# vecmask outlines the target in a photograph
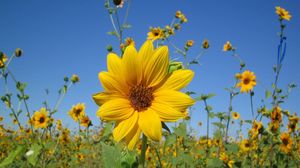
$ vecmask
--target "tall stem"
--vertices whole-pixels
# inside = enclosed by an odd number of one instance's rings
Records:
[[[142,146],[140,160],[140,164],[143,166],[141,167],[145,167],[145,156],[147,148],[147,138],[143,133],[142,142]]]

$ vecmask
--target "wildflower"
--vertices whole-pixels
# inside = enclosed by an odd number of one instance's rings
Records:
[[[59,138],[60,143],[62,144],[66,144],[70,142],[70,133],[69,129],[66,129],[62,130],[62,132]]]
[[[22,49],[18,48],[15,50],[15,56],[17,57],[21,57],[22,53],[23,53]]]
[[[241,117],[240,116],[238,112],[233,112],[232,114],[232,118],[236,120],[237,120]]]
[[[180,24],[174,24],[174,28],[175,30],[179,30],[181,28]]]
[[[185,117],[185,112],[188,107],[194,104],[195,101],[185,94],[178,91],[185,87],[193,79],[194,72],[190,70],[177,70],[170,74],[168,73],[169,59],[167,46],[160,47],[154,50],[153,44],[151,40],[147,40],[143,45],[138,53],[132,45],[127,47],[122,58],[119,57],[115,54],[111,53],[107,55],[108,63],[108,72],[99,72],[99,78],[105,91],[93,95],[93,99],[100,107],[97,114],[102,120],[109,121],[116,121],[116,125],[113,132],[113,136],[116,141],[124,140],[131,150],[139,139],[141,132],[152,140],[157,141],[161,140],[162,136],[162,126],[161,122],[173,122]]]
[[[276,14],[279,16],[280,20],[288,20],[288,22],[291,18],[292,17],[286,9],[285,11],[285,9],[278,6],[276,8]]]
[[[83,161],[84,159],[84,155],[82,153],[78,153],[77,155],[76,153],[76,159],[77,157],[78,161]]]
[[[57,120],[56,122],[56,126],[57,130],[62,130],[62,121],[61,120]]]
[[[204,49],[208,49],[209,47],[209,41],[206,39],[205,39],[202,44],[202,46]]]
[[[0,69],[4,67],[6,61],[8,60],[6,55],[4,53],[0,52]]]
[[[80,80],[78,76],[78,75],[73,74],[71,78],[71,82],[74,83],[80,82],[78,81]]]
[[[292,116],[291,116],[287,119],[289,119],[288,128],[288,129],[290,133],[295,131],[297,129],[297,125],[299,121],[299,117],[296,115]]]
[[[280,141],[281,139],[282,143],[280,146],[280,150],[284,152],[284,153],[288,153],[292,150],[293,142],[289,134],[287,133],[282,133],[280,136]]]
[[[262,122],[259,122],[255,120],[253,122],[252,129],[249,131],[252,136],[252,138],[258,137],[257,136],[260,132],[261,134],[261,132],[263,128]]]
[[[174,35],[175,33],[174,34],[174,29],[169,26],[166,26],[165,28],[168,34],[170,35]]]
[[[272,113],[271,114],[271,118],[272,122],[277,122],[281,123],[282,121],[282,111],[280,107],[279,106],[275,106],[277,107],[274,107]]]
[[[88,116],[83,116],[80,120],[80,124],[85,127],[88,127],[92,125],[91,121]]]
[[[251,147],[251,144],[249,140],[242,140],[242,142],[240,144],[240,148],[243,152],[247,152],[250,151]]]
[[[223,49],[223,51],[227,52],[225,51],[231,51],[232,50],[232,46],[230,42],[228,41],[224,44]]]
[[[83,117],[85,114],[85,107],[84,103],[80,103],[78,104],[74,106],[73,106],[69,112],[69,114],[76,123],[81,117]]]
[[[225,154],[227,153],[222,152],[220,155],[220,161],[221,159],[224,163],[225,164],[230,168],[232,168],[234,163],[234,161],[229,159],[229,157]]]
[[[240,91],[241,93],[245,92],[249,93],[248,92],[253,89],[254,86],[256,86],[256,77],[253,72],[252,72],[248,70],[245,71],[241,74],[236,75],[236,76],[240,81],[236,86],[236,87],[240,87],[241,89]]]
[[[3,117],[1,115],[0,117],[0,121],[3,121]]]
[[[155,28],[150,28],[150,32],[148,32],[148,38],[146,39],[150,40],[154,40],[153,41],[160,39],[162,39],[164,36],[164,34],[161,28],[159,27]]]
[[[113,0],[114,5],[115,5],[117,6],[115,7],[122,8],[124,4],[124,0]]]
[[[135,43],[133,39],[131,38],[126,38],[125,41],[126,46],[128,46],[133,45],[131,46],[135,47]]]
[[[194,41],[192,40],[188,40],[186,43],[187,48],[188,47],[192,47],[194,43]]]
[[[182,12],[178,10],[177,12],[176,10],[175,17],[177,18],[181,18],[183,14]]]
[[[35,128],[46,128],[48,125],[49,119],[48,114],[48,110],[47,112],[46,108],[42,107],[44,108],[42,108],[38,111],[35,112],[30,121],[30,125],[31,123],[34,127]]]

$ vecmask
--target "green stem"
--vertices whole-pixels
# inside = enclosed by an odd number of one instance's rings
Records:
[[[155,151],[158,158],[159,164],[159,168],[162,168],[162,165],[161,161],[158,150],[157,149],[156,147],[155,150]]]
[[[207,134],[206,139],[207,143],[206,156],[208,159],[209,149],[208,141],[209,139],[209,116],[210,112],[208,108],[208,105],[207,104],[206,99],[204,99],[205,109],[207,113]]]
[[[145,156],[147,148],[147,138],[143,133],[142,142],[142,146],[140,160],[140,164],[143,166],[141,167],[145,167]]]
[[[252,91],[250,91],[250,99],[251,109],[253,121],[255,117],[254,116],[253,103],[253,96],[254,92]]]

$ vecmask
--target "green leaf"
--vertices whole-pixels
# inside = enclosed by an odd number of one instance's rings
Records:
[[[165,141],[164,147],[170,146],[176,143],[176,136],[173,134],[172,134],[168,136],[167,137]]]
[[[186,136],[186,123],[185,122],[181,122],[178,127],[174,129],[174,133],[178,136],[183,137],[185,138]]]
[[[25,148],[24,146],[18,146],[17,149],[9,154],[8,157],[3,160],[0,165],[0,168],[5,167],[12,163],[18,155],[22,154],[24,152]]]
[[[224,144],[225,147],[227,152],[234,153],[238,153],[239,148],[237,144]]]
[[[120,147],[118,146],[111,146],[106,144],[102,142],[101,141],[102,153],[102,160],[104,164],[104,167],[108,168],[112,168],[113,167],[118,168],[122,167],[121,164],[121,160],[122,156]]]
[[[268,99],[271,95],[272,93],[268,90],[266,90],[265,94],[265,98]]]
[[[215,158],[213,159],[208,159],[207,167],[210,168],[218,168],[223,166],[223,161],[219,160],[221,159]]]
[[[27,156],[27,159],[29,163],[33,166],[35,166],[37,162],[38,156],[40,153],[41,148],[42,150],[42,146],[39,146],[41,145],[35,143],[35,144],[32,145],[30,149],[26,154],[29,152],[33,152],[31,155]]]
[[[214,118],[215,116],[216,115],[212,112],[209,113],[209,118]]]
[[[128,29],[132,27],[130,24],[123,24],[123,26],[121,26],[125,29]]]
[[[220,129],[225,128],[225,125],[219,122],[213,122],[212,124],[220,128]]]
[[[113,122],[109,122],[111,123],[106,123],[104,129],[103,137],[104,135],[104,137],[110,135],[112,132]]]

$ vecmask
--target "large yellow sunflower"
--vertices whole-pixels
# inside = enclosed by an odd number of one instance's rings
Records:
[[[122,58],[113,53],[109,53],[107,57],[107,62],[108,72],[99,72],[99,78],[104,91],[93,95],[94,101],[100,106],[97,114],[103,121],[117,121],[113,133],[114,138],[117,142],[122,140],[127,143],[129,148],[133,148],[140,137],[142,133],[153,140],[158,141],[162,139],[162,122],[172,122],[185,117],[185,113],[188,107],[194,104],[194,100],[184,93],[178,91],[185,87],[192,79],[194,75],[193,71],[189,70],[177,70],[172,73],[168,73],[169,60],[168,51],[168,47],[164,46],[154,49],[153,44],[151,40],[147,40],[138,52],[132,45],[127,47]]]
[[[253,72],[252,72],[248,70],[245,71],[241,74],[237,74],[236,76],[240,81],[236,86],[236,87],[240,87],[241,88],[240,92],[247,92],[247,93],[251,90],[252,90],[255,85],[256,87],[256,77]]]

